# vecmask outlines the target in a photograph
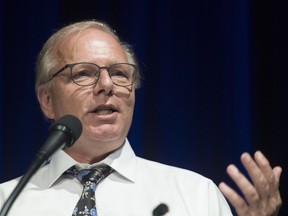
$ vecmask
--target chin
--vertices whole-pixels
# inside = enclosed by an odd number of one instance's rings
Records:
[[[99,142],[103,142],[122,141],[126,139],[127,134],[126,130],[120,129],[120,127],[119,126],[106,124],[106,125],[97,126],[92,126],[85,129],[82,134],[84,136],[89,140],[89,139],[92,140]]]

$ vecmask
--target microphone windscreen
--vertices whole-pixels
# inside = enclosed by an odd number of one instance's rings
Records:
[[[73,142],[79,138],[82,132],[82,124],[80,120],[76,117],[72,115],[65,115],[60,118],[54,123],[53,123],[49,129],[49,132],[51,132],[55,130],[60,130],[66,132],[68,132],[71,137],[72,135],[72,138]]]
[[[154,209],[152,214],[154,215],[152,216],[161,216],[165,214],[169,211],[169,209],[167,205],[163,203],[160,204]]]

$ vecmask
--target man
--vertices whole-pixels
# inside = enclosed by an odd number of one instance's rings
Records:
[[[48,216],[79,215],[100,215],[113,216],[152,215],[153,210],[160,204],[165,203],[170,210],[165,215],[187,216],[192,215],[210,215],[221,216],[232,215],[229,207],[224,197],[212,181],[196,173],[186,170],[161,164],[136,157],[126,137],[131,125],[135,100],[135,90],[140,84],[140,76],[135,58],[129,45],[122,43],[112,30],[106,24],[95,21],[86,21],[73,24],[63,28],[50,37],[39,54],[37,66],[36,91],[40,105],[45,116],[50,120],[54,121],[67,114],[71,114],[79,118],[83,126],[82,134],[72,147],[56,152],[52,157],[50,163],[41,168],[34,176],[20,195],[10,210],[10,215]],[[244,199],[224,183],[220,183],[220,188],[224,194],[235,208],[239,215],[277,215],[281,202],[278,187],[281,170],[279,166],[272,170],[267,160],[260,152],[256,152],[254,161],[246,152],[242,157],[242,161],[252,179],[254,185],[249,182],[237,169],[234,165],[230,165],[227,170],[229,174],[243,192]],[[80,182],[69,174],[81,169],[88,169],[97,167],[104,164],[113,168],[97,186],[95,194],[96,208],[91,212],[86,205],[81,210],[77,203],[80,197],[84,199],[88,194],[88,189],[81,195],[83,187]],[[15,179],[4,183],[0,187],[0,200],[2,205],[19,180]]]

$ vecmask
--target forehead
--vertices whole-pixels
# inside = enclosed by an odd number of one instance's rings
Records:
[[[92,61],[96,58],[103,59],[111,59],[111,61],[127,61],[127,57],[122,47],[117,39],[112,35],[106,32],[96,29],[87,29],[80,32],[74,34],[70,36],[67,40],[63,42],[58,51],[58,54],[61,59],[66,62],[77,61]]]

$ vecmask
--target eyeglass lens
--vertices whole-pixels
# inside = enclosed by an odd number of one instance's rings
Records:
[[[86,85],[91,85],[97,82],[99,78],[101,69],[107,69],[113,83],[120,86],[127,86],[132,84],[133,82],[133,78],[135,70],[134,66],[126,63],[121,63],[112,65],[109,67],[100,67],[94,64],[88,63],[78,63],[80,64],[75,64],[71,69],[71,76],[73,80],[76,84],[85,86]]]

